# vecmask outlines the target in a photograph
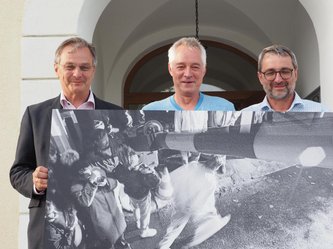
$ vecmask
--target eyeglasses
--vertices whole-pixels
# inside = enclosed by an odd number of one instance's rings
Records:
[[[86,72],[90,71],[93,67],[94,66],[87,64],[88,65],[83,64],[85,65],[76,66],[78,65],[72,64],[67,64],[63,65],[59,64],[60,65],[65,69],[63,70],[70,72],[74,71],[77,67],[79,67],[80,71],[85,72]]]
[[[260,72],[264,75],[265,79],[271,81],[275,79],[278,73],[283,80],[287,80],[291,78],[292,77],[293,69],[283,69],[279,71],[269,70],[265,72]]]

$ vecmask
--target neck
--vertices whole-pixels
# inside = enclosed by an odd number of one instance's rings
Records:
[[[89,91],[88,94],[84,94],[78,95],[77,94],[65,95],[65,98],[73,105],[77,108],[85,102],[86,102],[89,97]]]
[[[182,96],[176,93],[175,93],[174,97],[177,104],[184,110],[194,110],[194,109],[198,102],[200,97],[199,93],[196,94],[192,96]]]
[[[291,106],[293,101],[295,97],[295,92],[294,94],[288,95],[286,98],[282,99],[275,99],[268,97],[267,98],[270,105],[273,110],[279,112],[284,112],[288,111]]]

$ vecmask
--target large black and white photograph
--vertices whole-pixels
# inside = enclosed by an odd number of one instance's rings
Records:
[[[48,168],[49,172],[45,221],[44,249],[51,249],[184,249],[188,248],[201,249],[333,249],[333,113],[300,113],[209,111],[142,111],[120,110],[53,110]]]

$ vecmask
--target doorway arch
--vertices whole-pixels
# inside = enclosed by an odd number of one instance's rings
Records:
[[[207,72],[203,83],[222,90],[208,91],[202,90],[206,94],[222,97],[227,99],[233,103],[238,110],[257,102],[261,101],[264,95],[256,76],[257,66],[257,60],[239,49],[223,43],[210,40],[201,40],[202,44],[207,48]],[[172,89],[173,84],[167,68],[168,61],[167,56],[168,50],[172,44],[167,44],[147,53],[132,67],[125,81],[124,88],[124,108],[129,109],[135,109],[140,108],[145,104],[168,97],[173,93]]]

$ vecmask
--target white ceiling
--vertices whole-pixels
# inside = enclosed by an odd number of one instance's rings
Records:
[[[103,87],[99,84],[96,91],[109,91],[113,84],[124,84],[128,73],[136,63],[146,54],[166,44],[170,44],[180,37],[195,35],[195,0],[142,0],[138,1],[126,0],[112,0],[104,10],[96,26],[93,40],[98,49],[99,65],[96,78],[100,82],[104,82]],[[300,64],[308,68],[307,63],[311,57],[312,64],[319,60],[318,55],[318,46],[315,31],[311,20],[299,0],[199,0],[199,34],[201,39],[214,41],[230,45],[255,59],[262,48],[273,43],[281,43],[288,46],[296,52]],[[207,58],[208,70],[212,73],[210,81],[231,77],[234,81],[225,82],[224,89],[258,89],[257,85],[252,81],[256,78],[243,73],[239,74],[235,62],[232,67],[227,59],[224,64],[216,61],[217,57],[211,56]],[[157,63],[155,68],[150,71],[161,70],[160,73],[155,73],[155,82],[160,83],[162,79],[169,81],[166,68],[162,71],[163,65]],[[319,82],[319,72],[306,75],[306,72],[300,76],[302,81]],[[225,51],[214,50],[214,55],[225,55]],[[147,84],[151,88],[152,77]],[[235,59],[230,56],[230,62]],[[234,75],[230,76],[231,71]]]

